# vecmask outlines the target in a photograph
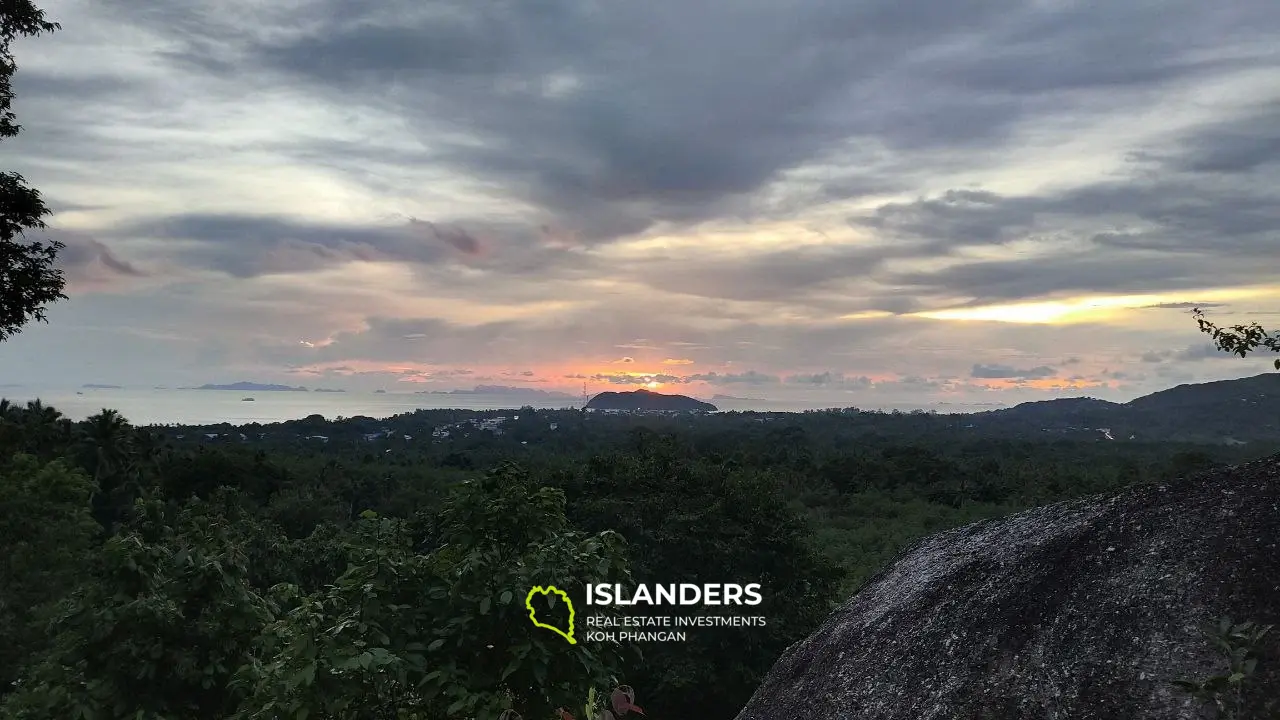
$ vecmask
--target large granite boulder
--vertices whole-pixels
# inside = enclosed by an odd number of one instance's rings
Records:
[[[1173,679],[1202,679],[1219,672],[1223,664],[1201,632],[1202,625],[1221,616],[1279,625],[1263,644],[1253,699],[1280,698],[1280,458],[1269,459],[1169,484],[1134,487],[1118,494],[1057,504],[939,534],[918,543],[867,584],[810,637],[786,650],[737,720],[858,720],[1011,719],[1169,720],[1205,717],[1186,695],[1170,686]]]

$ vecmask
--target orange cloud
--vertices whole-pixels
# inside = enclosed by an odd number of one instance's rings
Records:
[[[694,361],[690,359],[676,358],[668,358],[662,361],[662,365],[690,365],[694,364]]]

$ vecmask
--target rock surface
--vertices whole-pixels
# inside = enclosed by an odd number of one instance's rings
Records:
[[[1053,505],[935,535],[916,544],[860,590],[813,635],[787,649],[737,720],[960,720],[1156,720],[1206,718],[1170,681],[1176,679],[1202,680],[1221,671],[1222,663],[1200,631],[1203,625],[1221,616],[1278,625],[1263,647],[1254,699],[1280,698],[1280,460],[1280,456],[1162,485],[1139,486],[1116,494]]]

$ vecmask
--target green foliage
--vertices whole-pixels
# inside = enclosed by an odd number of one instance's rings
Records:
[[[0,564],[0,688],[12,685],[21,662],[44,647],[43,621],[51,602],[61,598],[77,586],[87,569],[98,527],[89,514],[89,500],[94,488],[86,475],[62,461],[42,463],[30,455],[17,455],[0,463],[0,557],[5,558]]]
[[[18,332],[28,321],[45,321],[44,305],[66,297],[61,293],[66,283],[63,274],[55,265],[57,254],[65,246],[58,242],[20,242],[24,231],[45,228],[43,218],[50,213],[37,190],[27,186],[22,175],[10,172],[0,172],[0,342]],[[12,76],[17,70],[10,43],[19,36],[35,36],[57,30],[60,26],[45,19],[44,13],[28,0],[6,0],[0,7],[0,139],[16,136],[21,129],[12,110]]]
[[[229,684],[231,676],[249,654],[251,642],[274,616],[274,606],[249,587],[246,555],[223,523],[198,512],[182,512],[171,527],[160,528],[161,542],[149,542],[139,532],[113,536],[104,545],[94,580],[64,602],[52,624],[52,649],[34,666],[4,707],[6,717],[21,718],[67,717],[94,720],[122,717],[157,718],[223,718],[236,707],[237,698]]]
[[[1257,651],[1263,639],[1272,629],[1272,625],[1260,625],[1251,621],[1237,624],[1225,617],[1205,628],[1204,634],[1225,663],[1224,671],[1201,681],[1179,680],[1173,682],[1174,686],[1189,694],[1206,708],[1211,708],[1221,720],[1244,720],[1249,717],[1251,684],[1256,679],[1258,662]],[[1264,708],[1268,711],[1280,710],[1280,700],[1271,699]]]
[[[1261,347],[1280,354],[1280,333],[1271,333],[1256,323],[1245,325],[1241,324],[1225,327],[1221,327],[1207,320],[1199,307],[1193,310],[1200,332],[1210,335],[1220,350],[1238,355],[1242,358]],[[1275,369],[1280,370],[1280,358],[1274,361]]]
[[[633,570],[637,583],[761,583],[765,603],[752,608],[708,607],[705,612],[719,614],[737,613],[768,618],[766,627],[720,628],[691,634],[686,642],[646,647],[644,662],[628,669],[627,678],[653,692],[652,709],[662,715],[684,714],[704,718],[733,717],[784,649],[813,630],[829,613],[839,579],[838,567],[811,544],[809,523],[786,500],[773,476],[752,470],[736,470],[690,458],[673,438],[643,437],[638,454],[618,455],[592,463],[590,472],[567,482],[577,520],[586,528],[614,528],[626,538],[632,550]],[[632,612],[670,613],[667,607]],[[681,615],[703,608],[681,608]]]
[[[600,577],[623,583],[629,579],[620,538],[610,531],[587,537],[568,526],[561,492],[539,487],[519,467],[505,466],[451,496],[430,535],[431,551],[419,553],[409,523],[368,513],[358,521],[347,546],[348,570],[325,590],[300,597],[292,586],[276,589],[293,608],[267,630],[253,662],[240,679],[253,692],[242,718],[455,718],[494,717],[508,708],[530,717],[545,717],[594,685],[614,680],[620,657],[588,642],[571,646],[529,623],[523,600],[530,586],[552,584],[572,587]]]
[[[110,410],[76,423],[37,401],[20,406],[0,400],[0,478],[0,573],[0,670],[17,688],[0,687],[0,718],[429,718],[549,717],[624,679],[649,692],[646,704],[659,717],[732,718],[785,647],[813,631],[838,601],[920,536],[1051,501],[1199,471],[1264,453],[1266,448],[1018,437],[997,426],[981,433],[956,428],[955,420],[924,415],[836,412],[795,415],[731,414],[695,418],[608,416],[521,410],[509,431],[429,440],[434,426],[483,416],[475,411],[424,411],[393,418],[308,419],[279,425],[137,428]],[[555,585],[580,599],[586,583],[760,582],[767,605],[735,611],[768,618],[767,627],[698,629],[683,643],[599,647],[579,633],[577,646],[530,623],[523,599],[531,586]],[[565,607],[548,603],[537,610],[554,622]],[[326,434],[330,443],[307,441],[303,434]]]

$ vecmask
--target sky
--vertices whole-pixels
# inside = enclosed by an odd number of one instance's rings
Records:
[[[4,169],[22,172],[55,211],[43,236],[63,242],[68,299],[0,347],[0,374],[8,383],[174,385],[244,380],[359,390],[443,390],[489,384],[578,392],[648,388],[699,396],[831,400],[832,405],[1006,403],[1068,395],[1126,399],[1181,383],[1254,375],[1270,369],[1271,357],[1240,359],[1213,350],[1187,311],[1198,304],[1218,321],[1280,325],[1280,9],[1276,0],[1125,0],[644,0],[45,0],[41,5],[62,31],[16,42],[15,108],[25,133],[4,143]]]

